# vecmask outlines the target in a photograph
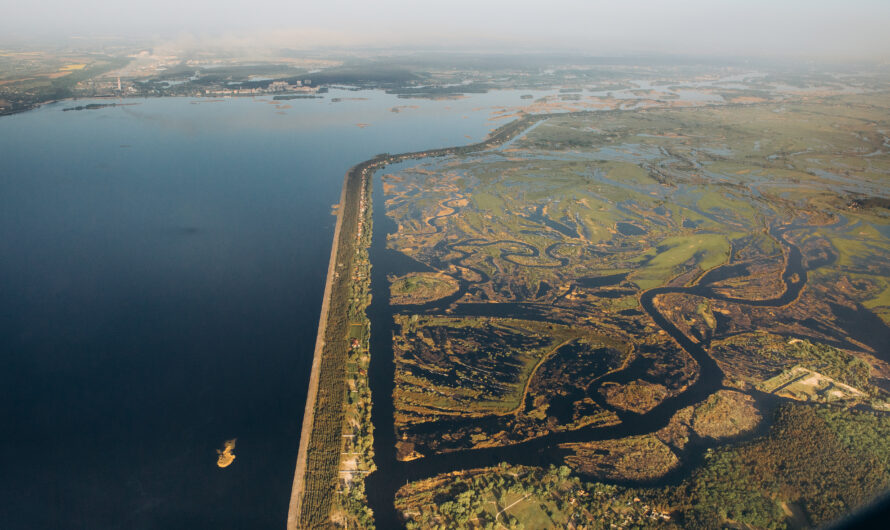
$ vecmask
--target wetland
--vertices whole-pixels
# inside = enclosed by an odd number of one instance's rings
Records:
[[[188,97],[60,102],[0,120],[0,289],[5,370],[0,377],[12,405],[4,408],[2,527],[274,527],[283,524],[300,434],[335,202],[344,173],[361,177],[361,190],[334,210],[354,214],[332,304],[328,362],[314,411],[320,420],[302,518],[308,527],[464,527],[667,526],[817,526],[847,514],[890,487],[890,351],[890,197],[887,192],[890,101],[881,80],[872,76],[765,75],[731,68],[573,67],[558,71],[466,72],[436,69],[382,93],[384,80],[343,88],[354,72],[333,71],[297,94],[277,93],[282,70],[228,86],[230,76],[258,73],[255,65],[236,73],[178,68],[147,82],[124,78],[125,93]],[[112,75],[90,89],[82,79],[99,71],[86,64],[83,75],[64,74],[66,92],[19,101],[5,95],[51,82],[40,79],[0,91],[0,114],[61,97],[117,94]]]
[[[791,512],[808,526],[835,520],[883,493],[890,480],[890,466],[842,468],[838,462],[873,453],[883,463],[890,454],[881,437],[890,430],[887,280],[890,275],[887,200],[888,156],[881,131],[890,117],[886,92],[743,105],[539,115],[509,146],[440,154],[390,165],[376,174],[374,237],[372,241],[371,382],[377,472],[367,476],[370,503],[379,527],[485,526],[502,521],[534,528],[590,521],[664,525],[711,526],[736,521],[758,526],[787,525]],[[427,288],[414,304],[394,295],[389,279],[416,275],[439,278],[438,300]],[[809,429],[829,448],[822,451],[798,441],[780,450],[789,433]],[[822,483],[830,492],[806,487],[828,458],[835,477]],[[765,467],[755,476],[740,463],[762,457]],[[715,475],[719,461],[733,472]],[[782,479],[776,469],[794,469]]]

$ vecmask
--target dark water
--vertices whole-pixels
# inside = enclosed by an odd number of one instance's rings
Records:
[[[623,222],[618,222],[616,225],[617,231],[624,235],[645,235],[646,231],[638,226],[631,223]]]
[[[470,109],[491,104],[519,104],[519,93],[484,94],[453,102],[412,102],[421,108],[389,112],[404,101],[375,92],[362,92],[367,101],[294,100],[284,109],[251,98],[196,104],[185,98],[137,101],[140,105],[62,113],[68,102],[0,120],[0,468],[0,528],[272,528],[284,526],[334,220],[329,206],[338,200],[343,176],[348,167],[381,152],[398,152],[471,142],[464,135],[479,139],[499,122],[488,122],[489,112]],[[235,462],[225,470],[216,467],[216,451],[229,438],[237,438]]]

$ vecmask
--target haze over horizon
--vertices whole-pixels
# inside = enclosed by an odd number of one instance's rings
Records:
[[[793,57],[887,61],[890,56],[890,40],[886,36],[886,24],[890,17],[890,2],[863,0],[847,2],[789,0],[779,5],[763,0],[741,1],[689,0],[671,3],[643,0],[622,2],[555,0],[547,3],[459,0],[421,7],[406,0],[381,0],[373,3],[350,0],[297,4],[278,0],[250,6],[228,0],[158,1],[138,4],[97,0],[44,0],[29,4],[3,0],[4,17],[0,21],[0,44],[72,41],[71,39],[95,38],[154,43],[164,42],[199,48],[255,49],[281,47],[308,49],[323,47],[358,48],[404,48],[491,51],[564,51],[600,55],[657,53],[712,56]]]

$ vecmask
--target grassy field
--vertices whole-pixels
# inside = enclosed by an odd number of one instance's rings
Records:
[[[641,256],[643,262],[639,268],[635,270],[632,276],[633,281],[644,290],[661,285],[671,278],[684,271],[684,265],[690,264],[704,271],[726,262],[729,257],[730,245],[726,236],[718,234],[698,234],[694,235],[671,237],[661,241],[656,248],[650,250]]]
[[[425,273],[416,273],[397,278],[391,282],[391,304],[420,304],[435,300],[454,293],[457,289],[457,282],[445,275],[441,275]]]

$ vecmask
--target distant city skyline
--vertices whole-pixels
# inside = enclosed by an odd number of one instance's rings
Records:
[[[139,4],[101,0],[39,0],[33,3],[1,0],[0,44],[100,37],[235,48],[286,47],[301,49],[320,47],[416,47],[426,49],[501,51],[517,50],[568,51],[592,54],[661,53],[701,55],[786,56],[838,59],[854,58],[881,60],[890,59],[890,41],[885,30],[890,20],[890,2],[874,0],[844,2],[791,0],[778,3],[755,0],[685,0],[677,2],[638,0],[619,2],[554,0],[547,2],[520,2],[455,0],[431,5],[403,0],[360,2],[353,0],[333,0],[323,3],[295,3],[278,0],[248,5],[241,2],[200,0],[183,1],[159,0]]]

